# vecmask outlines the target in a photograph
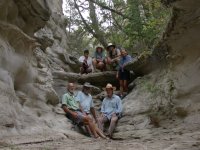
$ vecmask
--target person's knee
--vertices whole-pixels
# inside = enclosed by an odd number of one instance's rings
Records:
[[[111,120],[113,122],[117,122],[118,118],[119,117],[112,117]]]
[[[105,116],[104,117],[100,117],[98,121],[102,124],[106,123],[108,121]]]
[[[99,62],[98,64],[99,66],[103,66],[105,64],[103,62]]]
[[[98,64],[98,68],[101,69],[105,66],[102,64]]]
[[[97,65],[97,61],[95,59],[93,62],[94,65]]]
[[[88,116],[84,117],[86,118],[87,122],[92,122],[92,118]]]
[[[88,125],[90,122],[90,118],[87,116],[83,116],[83,121],[85,125]]]
[[[100,117],[98,118],[98,122],[103,123],[103,119],[104,118]]]
[[[90,115],[87,115],[92,121],[93,119],[92,115],[88,114]]]
[[[102,70],[104,68],[104,64],[103,64],[100,66]]]
[[[91,73],[92,71],[92,69],[87,69],[86,71],[87,73]]]
[[[107,58],[105,62],[107,63],[105,64],[111,64],[112,62],[113,61],[109,58]]]
[[[99,62],[96,66],[96,67],[100,67]]]
[[[80,67],[80,72],[82,73],[86,72],[85,71],[83,67]]]

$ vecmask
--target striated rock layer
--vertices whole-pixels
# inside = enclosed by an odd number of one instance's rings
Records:
[[[65,126],[67,126],[65,120],[60,119],[60,116],[56,117],[52,110],[54,105],[58,104],[59,98],[53,87],[54,82],[52,72],[55,71],[71,71],[70,64],[72,67],[75,63],[69,59],[70,56],[66,53],[67,47],[66,43],[67,37],[65,31],[65,27],[67,22],[62,13],[62,0],[55,1],[51,0],[1,0],[0,5],[0,83],[0,137],[7,135],[29,133],[40,131],[51,128],[57,124],[61,127],[63,121]],[[64,130],[67,127],[63,127]]]

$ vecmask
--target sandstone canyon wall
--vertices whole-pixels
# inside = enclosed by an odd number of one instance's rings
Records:
[[[152,60],[156,60],[157,64],[156,68],[153,64],[156,62],[150,62],[145,66],[148,67],[155,68],[150,73],[138,78],[134,81],[135,87],[127,97],[123,100],[125,109],[124,110],[125,117],[122,118],[118,128],[119,132],[116,136],[120,138],[130,138],[136,136],[147,136],[150,130],[143,132],[146,134],[137,134],[136,130],[143,129],[151,129],[157,127],[173,129],[179,127],[177,130],[184,131],[185,129],[189,132],[195,131],[199,131],[200,119],[200,100],[199,102],[200,93],[199,88],[200,84],[200,80],[199,76],[200,72],[199,66],[200,50],[199,52],[200,46],[199,38],[200,30],[200,23],[199,19],[200,11],[200,1],[196,0],[175,0],[173,1],[163,0],[164,5],[172,7],[172,17],[165,32],[161,41],[155,49],[153,53]]]
[[[54,105],[59,103],[59,97],[53,87],[54,84],[52,72],[73,71],[68,64],[71,62],[69,56],[66,52],[67,48],[66,42],[67,38],[65,28],[67,21],[63,15],[62,10],[62,0],[55,1],[53,0],[1,0],[0,3],[0,66],[0,134],[1,138],[6,135],[30,132],[36,132],[43,129],[43,127],[51,126],[52,121],[44,118],[49,118],[45,115],[51,114]]]

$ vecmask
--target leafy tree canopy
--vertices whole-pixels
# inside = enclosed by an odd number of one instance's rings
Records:
[[[66,12],[68,20],[67,30],[69,38],[68,42],[70,49],[79,52],[85,48],[93,49],[98,43],[106,47],[107,43],[111,42],[115,44],[120,47],[124,47],[131,53],[140,53],[146,50],[151,50],[155,45],[161,36],[166,27],[166,26],[171,14],[171,11],[163,6],[159,0],[66,0]]]

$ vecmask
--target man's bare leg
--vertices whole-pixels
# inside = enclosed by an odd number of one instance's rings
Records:
[[[92,121],[89,117],[85,116],[83,119],[83,123],[86,125],[88,125],[90,131],[91,131],[95,138],[98,138],[98,135],[96,131],[95,126]]]
[[[120,82],[120,96],[122,97],[123,96],[124,88],[124,84],[123,80],[118,81]]]
[[[102,138],[106,139],[106,137],[101,130],[102,129],[99,129],[96,125],[96,131],[98,135]]]
[[[98,120],[98,126],[103,132],[104,130],[104,124],[109,121],[107,117],[103,116],[101,116]]]
[[[113,116],[111,119],[109,128],[108,132],[109,130],[109,136],[112,137],[113,132],[116,126],[118,118],[117,116]]]

